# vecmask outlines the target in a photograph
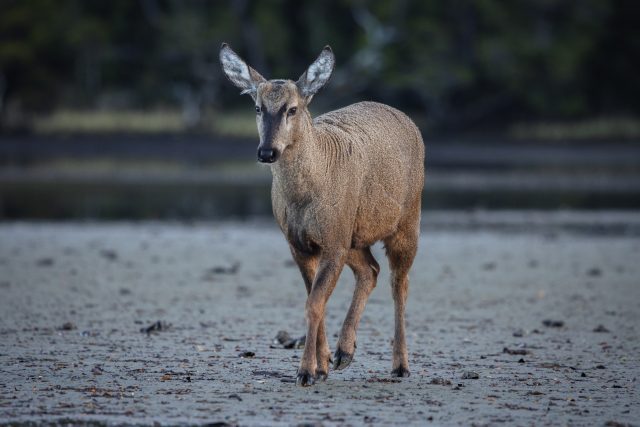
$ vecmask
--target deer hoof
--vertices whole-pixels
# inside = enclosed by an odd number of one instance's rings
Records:
[[[316,373],[316,379],[321,381],[325,381],[328,377],[328,373],[322,370],[318,370]]]
[[[353,359],[353,355],[343,351],[341,348],[338,348],[334,355],[334,362],[333,366],[335,370],[341,370],[349,366]]]
[[[298,386],[307,387],[312,385],[315,383],[315,379],[313,375],[310,373],[306,371],[299,371],[297,375],[296,381],[296,385]]]
[[[391,375],[392,377],[396,377],[401,378],[405,377],[405,378],[410,376],[410,372],[407,368],[403,366],[399,366],[399,367],[392,370]]]

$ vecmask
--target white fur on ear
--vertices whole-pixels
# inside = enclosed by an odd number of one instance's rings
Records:
[[[225,43],[223,43],[221,48],[219,57],[223,70],[230,81],[236,86],[242,90],[241,94],[249,94],[255,98],[258,85],[265,80],[259,73],[250,67]]]
[[[330,47],[326,46],[322,51],[318,57],[303,74],[298,81],[297,84],[303,96],[308,97],[312,96],[327,83],[331,76],[335,63],[335,57]]]

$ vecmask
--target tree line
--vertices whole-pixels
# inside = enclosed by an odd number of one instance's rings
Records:
[[[332,46],[338,60],[333,80],[316,102],[323,107],[334,107],[361,99],[379,100],[416,113],[435,128],[473,128],[499,125],[517,120],[564,119],[610,115],[634,115],[640,110],[640,87],[637,76],[640,65],[640,37],[637,28],[640,7],[634,0],[523,0],[515,2],[484,0],[427,1],[423,0],[226,1],[172,0],[1,0],[0,5],[0,116],[48,112],[55,109],[113,109],[180,108],[197,123],[204,109],[246,108],[246,102],[225,82],[216,57],[221,41],[226,41],[265,77],[296,79],[326,43]]]

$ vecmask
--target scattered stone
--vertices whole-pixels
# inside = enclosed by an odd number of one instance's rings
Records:
[[[451,385],[452,383],[450,380],[442,378],[443,377],[436,377],[432,379],[431,379],[430,383],[436,385]]]
[[[365,381],[368,383],[399,383],[402,381],[401,380],[397,378],[393,378],[383,377],[382,378],[378,377],[371,377],[373,378],[369,378]]]
[[[601,269],[595,267],[593,268],[592,268],[587,271],[587,275],[590,277],[599,277],[603,274],[602,273]]]
[[[102,374],[104,371],[101,365],[95,365],[92,369],[91,371],[93,375],[102,375]]]
[[[36,265],[42,267],[48,267],[53,265],[54,264],[54,260],[51,258],[42,258],[36,261]]]
[[[76,325],[74,323],[70,322],[64,322],[59,329],[61,330],[68,331],[72,330],[77,329]]]
[[[495,270],[496,266],[496,263],[494,262],[487,262],[482,265],[482,269],[486,271],[490,271]]]
[[[100,251],[100,255],[104,258],[110,261],[114,261],[118,259],[118,255],[116,251],[109,249],[104,249]]]
[[[524,335],[524,330],[522,329],[517,329],[517,330],[513,332],[513,337],[523,337]]]
[[[542,321],[542,323],[545,327],[549,327],[560,328],[564,326],[564,321],[560,320],[559,320],[546,319]]]
[[[288,332],[281,330],[277,334],[273,341],[273,344],[277,344],[281,345],[286,349],[296,349],[303,348],[306,340],[306,335],[298,338],[292,338]]]
[[[240,401],[244,400],[237,394],[232,394],[227,397],[230,399],[235,399],[239,401]]]
[[[280,330],[277,334],[273,341],[273,344],[278,344],[282,345],[287,342],[291,340],[291,336],[290,335],[287,331],[281,330]]]
[[[171,325],[167,323],[159,320],[146,327],[141,328],[140,331],[149,335],[152,333],[157,332],[166,331],[170,326]]]
[[[127,288],[120,288],[119,290],[119,294],[122,296],[132,295],[131,294],[131,290]]]
[[[252,358],[255,356],[255,352],[251,351],[244,351],[238,355],[240,356],[238,357],[243,358]]]
[[[299,349],[304,348],[306,340],[306,335],[295,339],[292,339],[284,344],[282,346],[286,349]]]
[[[236,262],[229,266],[216,266],[208,270],[207,272],[212,274],[216,274],[225,275],[223,274],[231,275],[236,274],[239,270],[240,266],[240,262]]]
[[[512,355],[526,355],[530,353],[528,350],[524,349],[510,349],[506,347],[503,348],[503,353],[506,353]]]
[[[586,373],[582,372],[581,375],[582,379],[583,378],[587,377]]]
[[[480,376],[477,372],[471,371],[466,371],[462,374],[461,378],[464,379],[479,379],[480,377]]]
[[[521,357],[518,361],[518,363],[525,363],[525,360],[522,358]]]
[[[595,328],[594,327],[593,332],[600,333],[606,333],[610,332],[606,327],[601,324]]]

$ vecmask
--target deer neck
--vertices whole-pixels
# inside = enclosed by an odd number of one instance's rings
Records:
[[[280,159],[271,167],[273,178],[273,189],[281,192],[284,198],[292,201],[309,199],[318,194],[326,187],[327,175],[327,161],[321,134],[310,121],[292,144],[287,147],[283,152]]]

